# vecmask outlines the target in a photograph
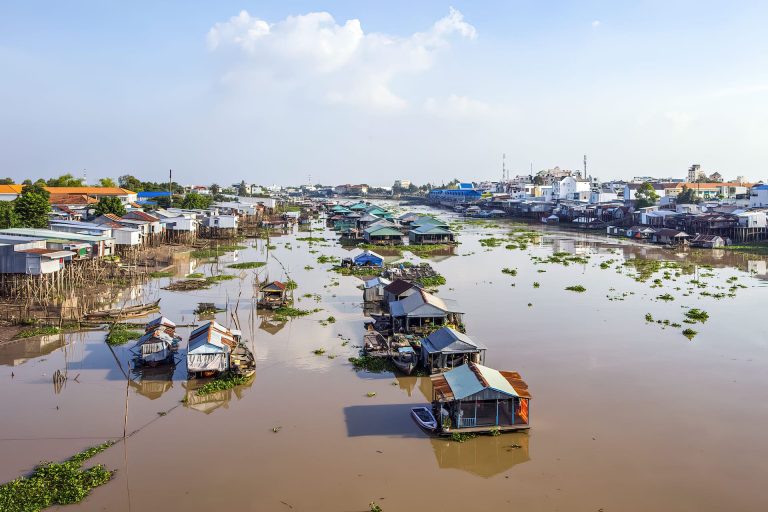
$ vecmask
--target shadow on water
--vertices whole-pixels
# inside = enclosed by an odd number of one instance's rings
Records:
[[[47,355],[60,348],[64,347],[65,343],[65,336],[58,334],[56,335],[34,337],[36,338],[21,339],[4,343],[0,347],[0,365],[11,366],[17,366],[23,364],[29,360]]]
[[[524,463],[530,460],[529,449],[529,435],[525,433],[509,433],[496,436],[480,436],[461,443],[445,438],[435,438],[431,440],[432,445],[438,465],[442,469],[458,469],[484,478],[488,478],[509,470],[516,465]]]
[[[350,406],[343,408],[348,437],[355,437],[378,436],[408,438],[423,438],[428,436],[412,419],[410,411],[414,404],[406,403],[400,404],[365,405]]]

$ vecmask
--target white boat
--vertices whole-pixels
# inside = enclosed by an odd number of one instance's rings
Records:
[[[428,430],[433,431],[437,429],[437,422],[434,417],[431,411],[426,407],[416,407],[411,409],[411,415],[419,425],[423,428]]]

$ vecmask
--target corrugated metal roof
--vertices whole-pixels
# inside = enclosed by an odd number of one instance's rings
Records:
[[[115,187],[90,187],[86,186],[80,187],[46,187],[45,188],[50,194],[74,194],[97,195],[125,195],[136,194],[136,192],[121,188]]]
[[[22,190],[23,185],[8,184],[4,185],[0,185],[0,194],[20,194]]]
[[[21,228],[10,228],[6,229],[0,230],[0,234],[28,236],[46,239],[53,239],[78,240],[94,242],[113,240],[113,237],[102,235],[87,235],[63,232],[45,229]]]
[[[429,352],[461,353],[466,352],[473,352],[479,349],[487,349],[484,345],[476,342],[468,336],[449,327],[443,327],[422,340],[422,347]]]
[[[481,365],[474,363],[469,363],[444,373],[443,376],[449,386],[454,398],[459,400],[475,394],[485,389],[489,388],[508,395],[517,397],[521,396],[515,389],[506,376],[497,370]]]

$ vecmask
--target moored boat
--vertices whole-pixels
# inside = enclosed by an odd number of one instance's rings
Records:
[[[416,367],[418,361],[414,349],[409,346],[397,348],[397,351],[392,354],[391,359],[394,365],[402,372],[406,375],[410,375]]]
[[[427,407],[415,407],[411,409],[411,414],[415,421],[424,429],[432,431],[436,430],[437,426],[437,422],[432,413]]]

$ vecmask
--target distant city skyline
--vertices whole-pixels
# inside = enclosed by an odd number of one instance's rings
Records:
[[[556,167],[581,170],[584,153],[589,157],[588,173],[605,180],[648,176],[685,178],[692,163],[708,174],[718,171],[727,181],[742,175],[752,182],[768,179],[762,165],[768,155],[768,39],[763,34],[768,4],[761,2],[704,3],[687,0],[633,4],[607,1],[565,2],[390,2],[380,4],[353,2],[143,2],[110,4],[94,1],[15,3],[0,4],[0,100],[2,104],[0,174],[18,181],[87,172],[89,182],[130,173],[146,181],[165,181],[170,167],[178,183],[224,185],[242,180],[263,185],[313,183],[390,185],[398,178],[419,184],[466,180],[500,180],[502,153],[511,176]]]

